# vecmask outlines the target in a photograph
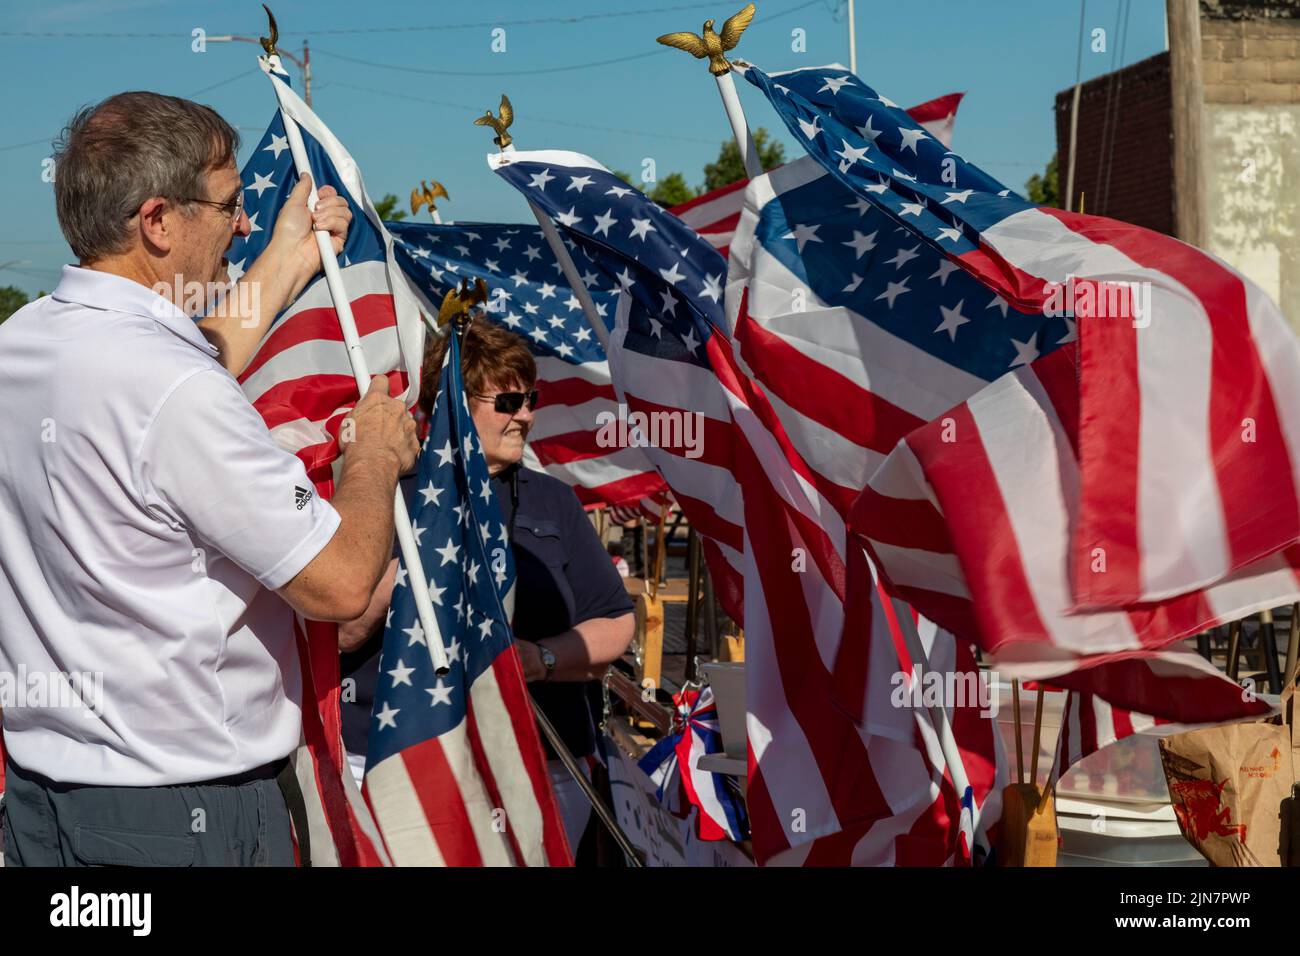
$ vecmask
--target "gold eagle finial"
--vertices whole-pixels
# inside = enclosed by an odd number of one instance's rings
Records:
[[[709,58],[709,72],[718,77],[731,71],[731,65],[723,54],[736,47],[742,34],[754,17],[755,7],[752,2],[724,22],[721,34],[713,31],[714,19],[704,21],[701,37],[689,32],[678,32],[666,34],[657,38],[658,43],[685,51],[697,58]]]
[[[439,198],[449,199],[449,195],[443,185],[435,179],[431,185],[422,179],[420,187],[412,189],[410,197],[410,209],[412,216],[416,215],[421,207],[427,205],[432,213],[435,209],[435,200]]]
[[[440,307],[437,322],[439,329],[453,321],[458,329],[468,320],[471,311],[475,306],[488,302],[488,286],[482,278],[476,278],[472,288],[467,279],[462,279],[459,288],[453,288],[446,293]]]
[[[262,5],[268,17],[270,37],[260,37],[260,43],[265,52],[268,57],[277,55],[278,27],[273,14],[267,5],[264,2]]]
[[[474,125],[487,126],[494,130],[496,135],[492,141],[503,150],[512,144],[512,138],[507,131],[514,119],[512,106],[507,96],[503,92],[500,103],[498,116],[494,116],[491,110],[487,110],[484,115],[474,121]]]

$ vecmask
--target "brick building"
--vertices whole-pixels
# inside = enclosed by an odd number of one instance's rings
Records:
[[[1201,62],[1203,85],[1202,154],[1205,188],[1205,246],[1253,279],[1271,295],[1300,332],[1300,0],[1200,0]],[[1167,233],[1173,233],[1174,202],[1170,77],[1168,52],[1085,83],[1081,90],[1074,194],[1086,193],[1085,211],[1117,218]],[[1067,181],[1072,88],[1059,92],[1055,100],[1057,139],[1062,191]]]
[[[1173,231],[1173,182],[1171,172],[1171,106],[1169,56],[1167,51],[1083,84],[1080,97],[1073,207],[1077,209],[1079,193],[1085,193],[1085,212],[1117,218],[1171,235]],[[1061,191],[1067,182],[1070,133],[1070,116],[1073,88],[1057,93],[1055,111]]]

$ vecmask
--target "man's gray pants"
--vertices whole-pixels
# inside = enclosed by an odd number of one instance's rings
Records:
[[[127,787],[60,784],[8,761],[6,767],[3,813],[5,866],[247,866],[266,867],[295,865],[290,818],[277,778],[285,762],[221,780],[191,785]]]

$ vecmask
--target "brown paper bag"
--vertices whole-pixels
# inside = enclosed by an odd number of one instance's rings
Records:
[[[1178,824],[1185,838],[1215,866],[1280,866],[1280,812],[1283,800],[1289,797],[1294,780],[1290,728],[1282,723],[1259,722],[1224,725],[1169,736],[1159,741],[1163,767]]]

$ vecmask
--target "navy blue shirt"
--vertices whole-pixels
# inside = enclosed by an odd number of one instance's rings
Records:
[[[513,626],[516,639],[535,641],[556,636],[589,619],[618,617],[634,609],[623,582],[571,488],[543,473],[516,466],[493,478],[493,488],[507,524],[512,524],[512,552],[516,567],[516,588]],[[356,698],[343,704],[343,738],[348,752],[365,754],[383,639],[382,628],[357,650],[340,656],[342,676],[355,682],[344,690]],[[595,725],[588,701],[588,682],[532,682],[529,690],[573,755],[581,757],[595,752]],[[543,737],[548,758],[555,756]],[[403,487],[409,497],[414,490]]]

